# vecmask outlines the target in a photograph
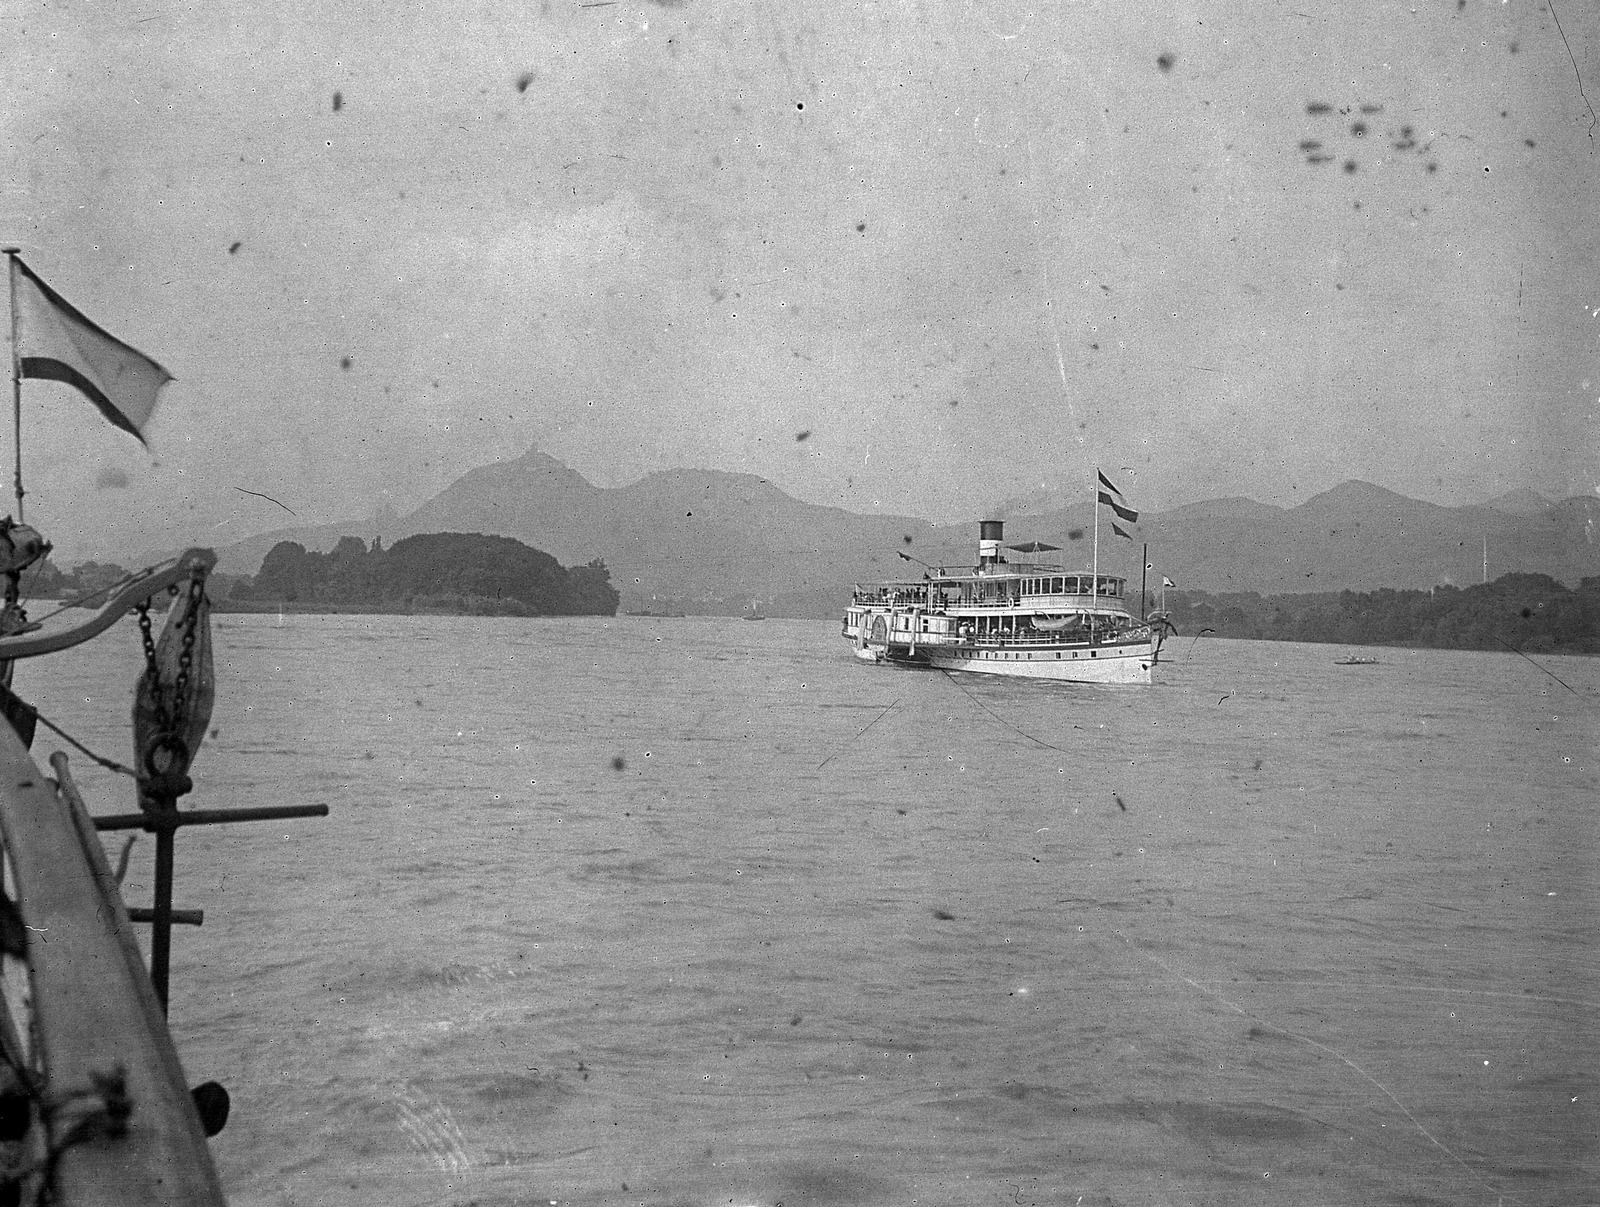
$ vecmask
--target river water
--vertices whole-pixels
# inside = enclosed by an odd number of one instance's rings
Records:
[[[1351,648],[1178,638],[1152,687],[1069,687],[858,664],[831,623],[786,621],[223,615],[215,618],[218,686],[213,736],[196,761],[196,807],[327,802],[328,819],[187,829],[179,836],[177,904],[207,913],[175,936],[171,1024],[191,1078],[227,1084],[234,1116],[212,1145],[233,1204],[755,1204],[1580,1204],[1600,1198],[1600,908],[1597,904],[1600,659],[1366,649],[1378,665],[1335,666]],[[132,626],[18,674],[19,689],[63,725],[122,759],[139,643]],[[125,783],[73,757],[93,808],[129,809]],[[152,839],[137,843],[124,892],[148,903]]]

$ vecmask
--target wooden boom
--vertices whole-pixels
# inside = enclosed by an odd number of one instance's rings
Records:
[[[211,549],[191,548],[166,566],[140,571],[109,594],[105,603],[82,621],[0,637],[0,662],[34,657],[59,651],[82,643],[111,627],[133,606],[159,592],[187,580],[198,567],[207,573],[215,566],[216,556]]]

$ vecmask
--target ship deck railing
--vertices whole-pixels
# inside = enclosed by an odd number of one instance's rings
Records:
[[[918,591],[882,593],[858,588],[852,594],[851,605],[908,608],[918,608],[926,614],[944,614],[956,609],[1011,610],[1023,609],[1051,613],[1123,614],[1127,604],[1121,594],[1029,595],[1016,598],[955,600],[937,599],[930,603],[925,593]]]
[[[1081,628],[1054,631],[1032,630],[1017,632],[970,634],[897,631],[889,634],[889,643],[896,646],[941,647],[973,647],[996,648],[1022,646],[1072,646],[1116,644],[1128,640],[1142,640],[1148,632],[1148,625],[1129,618],[1130,623],[1117,629],[1099,629],[1093,633]]]

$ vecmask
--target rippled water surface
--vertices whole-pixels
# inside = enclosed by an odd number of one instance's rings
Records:
[[[205,927],[176,933],[172,1023],[190,1077],[229,1085],[234,1117],[212,1145],[234,1204],[877,1204],[1592,1203],[1600,1173],[1600,970],[1596,867],[1600,660],[1381,649],[1378,666],[1334,666],[1350,648],[1178,638],[1151,688],[1070,687],[871,667],[853,661],[834,624],[795,621],[218,616],[216,733],[196,760],[196,806],[328,803],[329,819],[186,830],[179,839],[177,904],[206,910]],[[120,759],[139,654],[133,627],[18,675],[25,696]],[[122,782],[73,758],[92,803],[105,813],[131,807]],[[148,902],[151,839],[136,846],[126,895]]]

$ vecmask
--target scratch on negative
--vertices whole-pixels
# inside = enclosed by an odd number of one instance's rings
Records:
[[[1134,952],[1202,993],[1213,998],[1240,1015],[1254,1019],[1262,1026],[1298,1040],[1337,1059],[1378,1090],[1407,1118],[1420,1134],[1466,1172],[1473,1181],[1482,1184],[1476,1171],[1459,1156],[1433,1135],[1391,1091],[1363,1068],[1341,1052],[1306,1035],[1260,1018],[1215,990],[1189,977],[1135,944],[1129,936],[1115,928],[1111,930]]]
[[[1579,92],[1591,116],[1591,122],[1588,133],[1592,143],[1596,124],[1600,124],[1600,117],[1597,117],[1595,110],[1585,91],[1579,68],[1556,12],[1554,0],[1550,0],[1549,7],[1553,19],[1574,68]]]
[[[850,740],[853,743],[891,712],[901,702],[898,698],[871,721]],[[829,754],[818,766],[818,771],[836,756],[838,749]]]
[[[1029,164],[1029,199],[1034,221],[1034,245],[1045,297],[1045,308],[1056,355],[1056,362],[1064,400],[1067,406],[1073,435],[1081,448],[1084,442],[1078,423],[1066,374],[1059,330],[1053,310],[1048,270],[1042,245],[1040,241],[1041,217],[1035,191],[1036,170],[1030,134],[1025,140]]]
[[[234,489],[238,490],[248,495],[262,498],[275,503],[278,506],[292,515],[297,515],[297,513],[278,500],[268,495],[246,489],[235,485]]]

